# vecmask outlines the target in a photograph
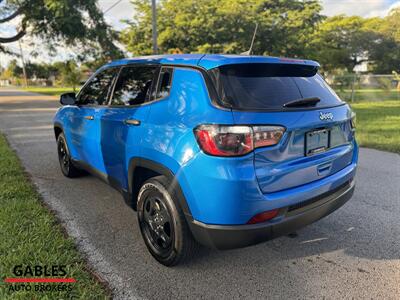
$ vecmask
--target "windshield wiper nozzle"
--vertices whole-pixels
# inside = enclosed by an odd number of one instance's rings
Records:
[[[288,102],[283,105],[285,107],[296,107],[309,106],[313,106],[317,104],[317,103],[321,101],[320,98],[316,97],[312,97],[308,98],[304,98],[295,100]]]

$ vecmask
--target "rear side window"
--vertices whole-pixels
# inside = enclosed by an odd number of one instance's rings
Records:
[[[298,99],[317,97],[321,100],[314,106],[319,108],[339,105],[343,103],[331,88],[327,84],[319,74],[316,74],[316,67],[285,64],[235,64],[222,66],[214,69],[210,72],[217,91],[224,104],[228,105],[235,109],[252,110],[285,110],[284,104]]]
[[[111,102],[111,105],[121,105],[125,106],[134,105],[138,105],[142,104],[146,101],[149,100],[151,88],[155,75],[157,68],[156,66],[129,66],[123,68],[120,73],[119,77],[116,83],[114,91]]]
[[[172,76],[173,72],[173,68],[167,67],[163,67],[160,72],[155,98],[156,99],[164,98],[168,96],[171,88]]]
[[[82,90],[79,95],[79,99],[78,101],[79,105],[103,105],[107,104],[108,97],[112,83],[112,82],[118,71],[118,68],[110,68],[96,74],[90,81]]]

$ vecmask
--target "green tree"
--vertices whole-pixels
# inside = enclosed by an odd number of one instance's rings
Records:
[[[160,52],[167,53],[179,50],[188,53],[198,52],[221,53],[239,53],[248,50],[256,23],[259,24],[258,31],[253,53],[258,54],[296,56],[305,56],[305,46],[308,36],[314,31],[315,25],[323,19],[320,13],[321,7],[318,0],[308,0],[304,1],[294,0],[200,0],[196,1],[188,0],[163,0],[158,3],[158,28],[159,34],[158,41]],[[122,34],[122,41],[133,54],[138,55],[151,54],[151,12],[150,1],[144,0],[134,0],[135,12],[134,21],[128,22],[129,26]]]
[[[390,36],[394,40],[399,43],[400,43],[400,7],[397,7],[390,11],[387,17],[384,18],[385,22],[384,22],[379,30],[387,36]]]
[[[384,74],[388,74],[394,71],[400,72],[400,7],[391,11],[388,16],[377,21],[369,21],[367,24],[374,32],[377,37],[373,42],[370,50],[369,57],[371,67],[370,68],[372,72]]]
[[[319,61],[325,70],[334,70],[343,69],[352,72],[355,66],[368,60],[368,52],[374,33],[364,27],[365,19],[357,16],[348,17],[344,15],[339,15],[327,19],[319,25],[318,29],[311,39],[312,41],[309,45],[311,56]]]
[[[344,15],[335,16],[327,19],[323,22],[319,24],[318,29],[310,38],[309,48],[308,52],[311,58],[318,60],[322,64],[324,71],[337,72],[342,71],[353,72],[354,67],[364,62],[368,62],[368,71],[376,73],[383,73],[387,74],[400,69],[400,9],[392,11],[386,18],[364,18],[356,16],[349,17]]]
[[[27,77],[30,78],[36,77],[37,78],[47,78],[50,76],[48,70],[47,66],[46,64],[42,64],[36,63],[28,62],[27,61],[26,66]]]
[[[11,76],[12,77],[16,78],[22,76],[23,72],[22,67],[19,66],[17,61],[18,60],[14,59],[10,61],[6,69]]]
[[[64,63],[60,64],[59,63],[60,75],[60,81],[62,85],[67,86],[71,86],[73,89],[75,93],[77,86],[79,86],[82,78],[82,74],[80,70],[75,62],[71,60],[68,61]]]
[[[100,55],[112,58],[121,56],[121,51],[115,46],[114,41],[118,36],[105,21],[102,13],[97,5],[97,0],[8,0],[6,4],[0,6],[0,24],[9,22],[20,16],[20,23],[14,36],[0,36],[0,51],[7,51],[5,44],[17,41],[27,34],[38,37],[48,45],[51,50],[57,43],[62,41],[66,44],[92,50],[90,54],[95,55]]]

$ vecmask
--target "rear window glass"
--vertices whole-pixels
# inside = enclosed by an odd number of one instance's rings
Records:
[[[327,84],[319,74],[316,74],[317,70],[315,67],[286,64],[235,64],[222,66],[211,70],[210,72],[217,91],[223,103],[230,106],[235,109],[262,110],[268,110],[287,109],[283,105],[289,102],[306,98],[312,98],[316,97],[321,100],[314,106],[319,108],[339,105],[343,103],[336,94]]]

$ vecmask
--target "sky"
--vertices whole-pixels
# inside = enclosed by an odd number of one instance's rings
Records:
[[[353,15],[357,15],[365,17],[373,17],[377,16],[384,17],[391,9],[400,5],[400,0],[322,0],[323,14],[329,16],[340,14]],[[134,9],[129,0],[99,0],[98,3],[102,11],[107,11],[105,14],[106,21],[115,28],[119,30],[127,26],[120,20],[125,19],[132,19],[134,15]],[[45,54],[35,59],[36,61],[61,60],[69,57],[68,49],[65,49],[60,52],[56,58],[52,58]],[[0,24],[0,31],[1,35],[11,35],[15,33],[14,24],[8,25]],[[22,43],[22,47],[26,57],[31,50],[28,45],[29,39],[25,37]],[[12,58],[1,53],[0,61],[0,65],[6,65],[9,61]],[[18,50],[18,43],[9,44],[13,50]],[[116,4],[113,8],[110,7]]]
[[[400,0],[322,0],[323,10],[323,14],[330,16],[340,14],[353,15],[357,15],[365,17],[382,16],[380,17],[386,16],[390,9],[396,6],[400,6]],[[106,15],[107,20],[117,28],[122,28],[125,26],[118,20],[123,19],[128,19],[132,17],[134,12],[131,4],[129,0],[121,0],[116,6],[109,11]],[[104,11],[115,3],[117,1],[111,0],[99,0],[99,5]]]
[[[323,10],[323,14],[330,16],[340,14],[353,15],[357,15],[365,17],[375,17],[377,16],[382,17],[386,16],[391,9],[395,7],[400,6],[400,1],[396,0],[322,0]]]

